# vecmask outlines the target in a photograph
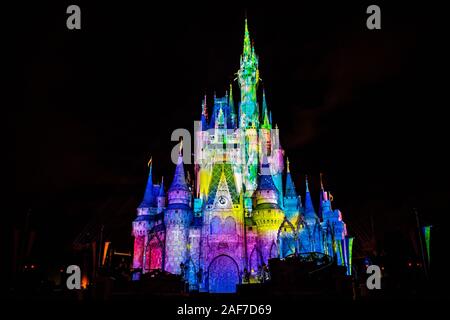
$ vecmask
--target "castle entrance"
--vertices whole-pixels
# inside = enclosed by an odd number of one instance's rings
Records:
[[[232,293],[236,292],[236,286],[239,282],[239,273],[238,266],[234,259],[226,255],[220,255],[213,259],[209,266],[208,271],[208,284],[210,293]]]

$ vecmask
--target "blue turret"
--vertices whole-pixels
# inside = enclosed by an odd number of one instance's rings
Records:
[[[164,189],[164,178],[162,178],[157,197],[157,203],[158,213],[161,213],[165,207],[166,201],[166,197]]]
[[[284,201],[285,214],[287,219],[291,221],[293,224],[297,223],[298,218],[300,211],[301,206],[301,202],[300,198],[297,194],[294,183],[291,176],[290,169],[290,163],[288,158],[286,162],[287,164],[286,181]]]
[[[166,228],[166,249],[165,270],[178,275],[181,271],[181,264],[186,262],[187,256],[187,252],[186,248],[188,243],[189,227],[193,218],[193,213],[191,207],[191,195],[187,182],[186,184],[182,152],[182,143],[181,146],[173,180],[168,192],[168,204],[167,208],[164,212],[164,221]]]
[[[149,174],[146,189],[144,195],[144,197],[141,203],[138,208],[147,208],[151,207],[154,203],[155,198],[154,195],[153,191],[154,191],[152,176],[152,159],[150,159],[148,163],[149,170]]]
[[[306,220],[308,224],[315,224],[315,223],[318,218],[315,211],[312,201],[309,188],[308,178],[306,175],[306,190],[305,199],[304,214],[305,220]]]
[[[176,191],[189,191],[189,189],[185,179],[184,165],[183,160],[183,156],[180,154],[178,158],[177,166],[176,167],[174,177],[172,181],[172,183],[168,191],[170,193]]]
[[[329,198],[328,193],[329,192],[325,191],[323,183],[323,176],[321,172],[320,175],[320,187],[321,185],[320,194],[320,200],[319,215],[318,215],[320,220],[323,220],[323,217],[324,213],[332,210],[331,206],[331,202]]]
[[[224,122],[227,126],[231,126],[231,121],[229,116],[230,114],[228,97],[227,96],[219,98],[218,99],[215,94],[214,99],[213,111],[212,113],[209,125],[209,128],[213,128],[216,127],[220,111],[221,110],[222,110],[224,118]]]
[[[183,159],[182,152],[182,147],[180,150],[176,168],[173,180],[171,185],[168,191],[168,203],[169,209],[175,205],[180,205],[188,207],[190,203],[190,192],[188,184],[186,182],[185,176]]]
[[[158,196],[159,197],[165,197],[164,184],[164,177],[162,177],[162,178],[159,191]]]
[[[265,204],[269,204],[275,208],[279,208],[278,198],[279,192],[273,180],[272,176],[270,172],[270,165],[266,156],[264,155],[260,168],[260,172],[258,178],[258,186],[256,190],[256,200],[257,204],[256,209],[260,208],[260,205]]]
[[[285,197],[290,198],[297,198],[297,194],[294,183],[291,176],[290,169],[290,163],[288,159],[287,160],[287,167],[286,180]]]

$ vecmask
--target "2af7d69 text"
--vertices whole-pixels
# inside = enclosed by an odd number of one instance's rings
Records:
[[[271,305],[244,305],[239,304],[237,305],[222,305],[221,308],[221,314],[224,315],[247,315],[245,314],[252,315],[267,315],[271,314],[272,310],[272,309]]]

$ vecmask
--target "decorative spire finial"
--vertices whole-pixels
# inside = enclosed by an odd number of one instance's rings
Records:
[[[182,156],[183,142],[183,138],[181,138],[179,152],[179,156]]]
[[[233,104],[231,103],[235,104],[233,102],[232,87],[232,82],[230,82],[229,89],[230,94],[229,97],[229,104]]]
[[[290,163],[288,157],[286,162],[287,164],[287,173],[290,173]]]
[[[306,190],[307,193],[311,192],[309,190],[308,175],[305,175]]]
[[[247,18],[245,18],[245,22],[244,39],[243,54],[244,58],[245,56],[249,57],[251,55],[252,51],[251,46],[251,42],[249,33],[248,29]]]
[[[207,96],[205,92],[203,104],[202,113],[205,117],[206,119],[208,118],[207,103]]]
[[[271,129],[271,123],[269,117],[267,104],[265,92],[265,90],[263,87],[263,92],[262,111],[262,119],[263,125],[262,127],[267,129]]]
[[[159,197],[163,197],[164,195],[164,176],[162,176],[161,180],[160,189],[158,195]]]
[[[324,174],[320,173],[320,182],[321,190],[324,190],[323,181],[323,175]]]
[[[149,168],[152,164],[152,156],[151,156],[147,164]]]

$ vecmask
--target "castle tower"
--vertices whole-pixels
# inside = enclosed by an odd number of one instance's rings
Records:
[[[299,217],[301,204],[301,200],[296,191],[294,183],[291,176],[289,159],[287,159],[286,183],[284,201],[284,206],[286,218],[293,224],[296,225]]]
[[[306,175],[305,179],[306,189],[305,199],[304,214],[304,219],[309,226],[313,226],[318,220],[318,218],[314,208],[309,188],[308,178]]]
[[[164,178],[162,178],[161,181],[160,188],[157,197],[157,211],[158,213],[162,213],[165,207],[166,203],[166,198],[164,188]]]
[[[268,260],[271,258],[278,257],[278,251],[277,236],[278,230],[284,219],[284,214],[278,203],[279,194],[270,173],[270,168],[266,157],[264,158],[259,177],[259,182],[258,187],[255,193],[256,206],[253,215],[253,219],[257,227],[258,241],[258,247],[262,256],[263,262],[267,264]]]
[[[244,183],[246,192],[245,196],[247,199],[251,197],[257,186],[257,177],[259,157],[258,142],[259,116],[256,91],[259,80],[258,60],[251,42],[247,24],[247,20],[245,20],[245,27],[243,52],[241,56],[240,67],[238,71],[238,77],[241,94],[240,110],[239,119],[240,123],[239,126],[243,132],[241,144],[243,145],[242,152],[242,159],[244,162],[243,171]],[[250,200],[246,200],[247,205]]]
[[[133,262],[133,268],[137,272],[136,274],[144,273],[152,268],[160,268],[161,266],[155,258],[157,255],[160,261],[161,254],[152,242],[152,238],[150,231],[154,229],[155,226],[162,223],[162,216],[157,214],[162,212],[162,210],[158,211],[157,204],[157,197],[160,187],[160,186],[153,184],[152,173],[152,159],[148,162],[149,170],[149,174],[143,199],[137,209],[137,217],[133,222],[134,249]],[[152,259],[151,255],[155,256],[152,263]]]
[[[331,205],[332,197],[330,193],[326,191],[323,186],[322,177],[321,180],[321,212],[323,221],[322,226],[326,235],[326,246],[325,251],[330,255],[335,255],[337,259],[337,263],[342,266],[344,263],[343,241],[347,235],[346,226],[343,220],[341,212],[337,209],[333,210]]]
[[[193,218],[192,210],[190,206],[191,200],[191,193],[185,179],[185,174],[183,164],[182,150],[180,149],[178,160],[173,180],[168,192],[168,205],[165,211],[164,220],[166,228],[166,241],[165,270],[178,275],[181,271],[180,264],[185,263],[187,256],[187,248],[189,232],[189,227]]]
[[[281,146],[278,126],[272,122],[272,114],[268,107],[266,92],[262,90],[261,109],[257,99],[259,76],[259,62],[245,21],[244,43],[238,73],[238,82],[240,90],[240,102],[234,101],[232,84],[224,97],[217,97],[215,93],[213,106],[208,109],[206,95],[202,98],[200,121],[195,122],[195,144],[194,185],[185,174],[181,148],[172,183],[166,192],[163,179],[160,185],[153,185],[151,160],[149,163],[149,175],[144,197],[137,210],[137,218],[133,221],[134,249],[133,266],[138,276],[140,270],[144,273],[149,270],[162,269],[174,274],[182,274],[192,290],[215,293],[235,292],[238,283],[258,281],[259,269],[271,258],[279,257],[283,259],[294,254],[308,255],[314,260],[317,252],[325,253],[336,258],[339,265],[345,264],[351,272],[351,240],[347,235],[341,212],[331,208],[332,195],[324,188],[321,175],[319,209],[317,214],[314,208],[307,178],[304,205],[295,187],[288,159],[286,169],[286,181],[283,187],[284,161],[284,151]]]
[[[138,208],[138,210],[141,215],[145,214],[149,214],[149,208],[151,207],[154,202],[155,198],[153,192],[154,192],[154,188],[152,176],[152,158],[148,161],[149,173],[146,188],[143,199],[141,203]]]
[[[259,128],[259,115],[256,94],[257,86],[259,81],[258,58],[255,53],[254,48],[251,43],[250,35],[248,30],[247,21],[245,19],[245,28],[243,50],[240,63],[240,68],[238,72],[238,76],[241,92],[241,103],[240,107],[241,111],[240,118],[240,128]]]
[[[267,104],[266,99],[265,91],[263,88],[263,101],[262,106],[263,104],[262,113],[262,124],[260,130],[261,134],[260,135],[260,141],[261,159],[262,161],[262,156],[265,155],[268,157],[271,156],[272,150],[271,136],[271,132],[272,126],[269,120],[269,117]]]

